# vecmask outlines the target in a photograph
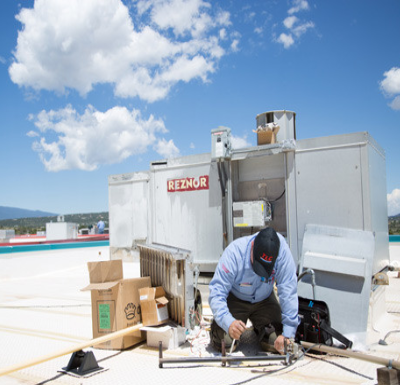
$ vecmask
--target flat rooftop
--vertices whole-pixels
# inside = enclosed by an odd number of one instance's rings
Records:
[[[0,254],[0,371],[15,365],[31,362],[92,340],[91,302],[90,292],[79,291],[89,283],[87,262],[109,260],[109,246],[97,246],[83,248],[39,251],[7,254]],[[166,364],[160,369],[158,363],[158,349],[147,347],[146,342],[124,351],[104,350],[89,348],[83,350],[92,351],[103,370],[84,377],[78,377],[61,371],[67,365],[71,355],[65,355],[14,371],[0,377],[0,384],[69,384],[74,385],[125,384],[142,383],[230,385],[253,384],[377,384],[377,370],[381,365],[350,358],[328,355],[308,355],[298,360],[291,366],[285,366],[278,362],[266,361],[254,362],[248,361],[240,362],[240,355],[252,354],[250,345],[242,344],[240,349],[233,354],[238,356],[238,362],[222,367],[220,363]],[[377,343],[391,331],[400,330],[400,279],[397,272],[388,272],[390,285],[384,287],[386,307],[378,319],[374,320],[365,336],[356,336],[353,349],[367,354],[400,361],[400,333],[392,333],[386,338],[387,346]],[[217,354],[208,346],[209,338],[207,330],[198,330],[191,343],[187,342],[174,350],[164,350],[164,357],[213,356]],[[139,262],[123,262],[124,278],[140,277]],[[400,265],[400,242],[390,246],[391,262]],[[207,302],[203,303],[205,315],[211,315]],[[205,284],[200,288],[206,299],[208,289]]]

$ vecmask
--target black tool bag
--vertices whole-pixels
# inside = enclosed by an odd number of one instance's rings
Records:
[[[299,310],[300,324],[297,329],[296,338],[296,342],[305,341],[317,344],[322,344],[332,346],[333,344],[333,338],[337,339],[340,342],[347,348],[351,348],[353,343],[340,333],[331,327],[330,324],[329,310],[327,304],[322,301],[306,299],[299,296]]]

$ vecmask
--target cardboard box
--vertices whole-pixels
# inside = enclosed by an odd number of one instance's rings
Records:
[[[276,136],[280,128],[279,126],[273,123],[269,123],[264,127],[260,127],[255,131],[257,134],[257,144],[260,145],[268,144],[272,144],[276,143]]]
[[[159,343],[161,340],[163,348],[170,349],[175,349],[186,342],[186,329],[180,326],[174,327],[167,325],[159,327],[143,327],[140,329],[147,332],[147,346],[152,347],[159,348]]]
[[[153,326],[162,324],[168,321],[169,317],[166,294],[163,288],[160,286],[158,287],[151,287],[143,288],[139,290],[140,298],[140,302],[142,314],[142,322],[144,326]]]
[[[140,289],[151,285],[150,277],[137,278],[131,279],[123,279],[122,260],[112,260],[114,261],[90,262],[88,264],[90,283],[88,286],[81,290],[91,290],[92,314],[92,320],[93,338],[97,338],[116,331],[132,326],[141,322],[140,300],[139,293]],[[145,333],[140,331],[96,345],[95,348],[116,350],[125,349],[130,347],[145,340]]]

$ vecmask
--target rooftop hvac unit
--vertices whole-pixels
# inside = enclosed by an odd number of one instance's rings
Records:
[[[257,115],[257,124],[262,125],[273,123],[280,126],[277,143],[230,150],[230,129],[220,128],[212,132],[212,152],[153,162],[149,171],[109,177],[112,259],[120,257],[121,250],[133,253],[136,248],[140,249],[141,276],[151,276],[152,286],[163,286],[169,300],[171,318],[181,325],[190,328],[194,325],[201,305],[196,283],[208,283],[227,244],[241,236],[253,234],[265,226],[272,227],[286,238],[299,273],[309,270],[315,271],[315,291],[317,300],[324,300],[331,310],[332,327],[343,333],[365,332],[368,323],[369,299],[373,296],[380,309],[383,288],[377,288],[373,276],[385,269],[389,261],[387,229],[387,206],[384,152],[368,133],[356,133],[295,141],[295,113],[288,111],[272,111]],[[299,284],[299,294],[308,298],[312,287],[306,277]],[[268,202],[273,206],[272,218]],[[138,243],[138,239],[145,240],[145,244]],[[349,322],[353,318],[358,321]]]

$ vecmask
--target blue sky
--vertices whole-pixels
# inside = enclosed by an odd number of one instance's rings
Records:
[[[400,213],[400,2],[396,0],[329,0],[321,1],[289,0],[216,1],[196,0],[36,0],[2,0],[0,4],[0,80],[1,88],[0,152],[1,174],[0,205],[65,214],[106,211],[108,207],[108,175],[147,170],[151,161],[170,157],[209,152],[212,129],[222,126],[231,127],[236,147],[256,145],[255,116],[266,111],[286,109],[296,112],[297,139],[364,131],[368,131],[386,152],[388,206],[390,215]]]

